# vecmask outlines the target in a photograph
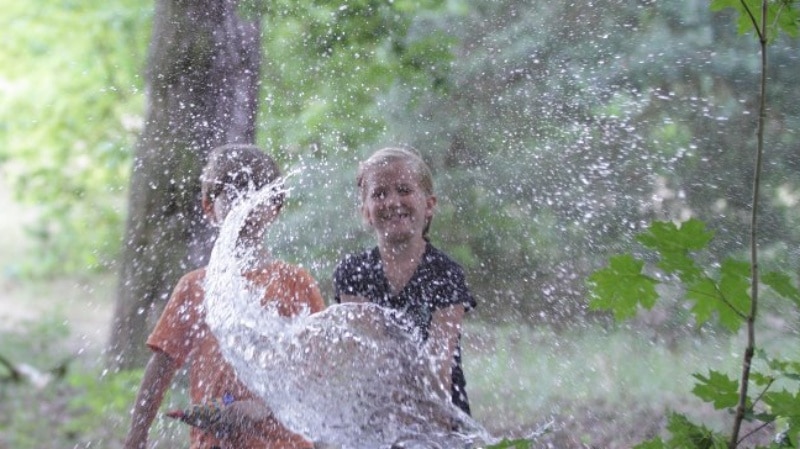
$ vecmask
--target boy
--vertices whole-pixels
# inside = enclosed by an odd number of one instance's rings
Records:
[[[236,378],[236,374],[222,355],[217,341],[205,322],[203,285],[206,269],[201,268],[185,275],[179,280],[163,313],[146,343],[154,352],[147,365],[132,413],[131,428],[125,441],[125,449],[146,449],[148,433],[165,393],[178,369],[188,362],[191,401],[195,404],[241,402],[245,404],[260,401]],[[283,203],[283,196],[279,195],[266,207],[255,208],[240,231],[237,245],[255,250],[257,261],[242,274],[250,281],[266,289],[261,305],[276,301],[279,312],[285,316],[295,315],[306,307],[313,313],[323,309],[324,303],[318,287],[309,273],[301,268],[272,258],[264,242],[264,235],[269,225],[277,218]],[[222,223],[236,200],[275,181],[281,175],[274,161],[257,147],[250,145],[225,145],[212,151],[202,175],[202,208],[207,218],[214,224]],[[190,449],[236,448],[241,449],[311,449],[313,445],[300,436],[290,432],[268,413],[263,413],[253,425],[231,427],[231,431],[223,433],[207,431],[192,426],[190,437]]]

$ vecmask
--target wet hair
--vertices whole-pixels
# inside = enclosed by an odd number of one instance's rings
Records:
[[[280,178],[281,172],[274,160],[257,146],[246,144],[228,144],[216,148],[211,151],[201,176],[201,193],[203,198],[213,201],[223,194],[229,199],[233,199],[245,193],[258,190]],[[284,194],[280,193],[272,199],[272,204],[278,207],[283,205]]]
[[[359,197],[363,206],[367,194],[366,177],[369,173],[377,168],[386,166],[395,162],[403,162],[411,170],[420,186],[427,195],[434,195],[433,177],[431,170],[416,150],[410,147],[386,147],[378,150],[363,162],[359,164],[357,175],[357,185],[359,192]],[[423,231],[423,236],[426,240],[432,219],[429,218]]]

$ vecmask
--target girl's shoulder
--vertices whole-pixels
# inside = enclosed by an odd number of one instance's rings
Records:
[[[463,275],[463,269],[459,263],[443,251],[437,248],[430,243],[428,243],[424,257],[426,263],[438,269],[451,270]]]

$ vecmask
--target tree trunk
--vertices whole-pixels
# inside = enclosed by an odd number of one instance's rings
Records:
[[[131,180],[128,216],[108,359],[110,367],[121,369],[141,366],[149,355],[144,340],[161,312],[178,278],[186,272],[206,264],[215,235],[203,217],[200,207],[200,174],[210,149],[221,144],[235,142],[252,143],[254,139],[261,55],[261,31],[258,17],[244,17],[238,0],[156,0],[152,40],[147,67],[148,102],[144,129],[136,147]]]

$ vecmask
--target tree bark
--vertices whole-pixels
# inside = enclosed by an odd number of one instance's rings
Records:
[[[216,234],[203,217],[200,207],[200,174],[210,149],[221,144],[235,142],[250,143],[254,142],[261,60],[261,31],[259,17],[244,16],[239,0],[156,0],[152,38],[146,72],[148,102],[144,129],[135,149],[126,228],[113,323],[107,356],[110,368],[123,369],[143,366],[148,355],[145,339],[161,312],[178,278],[186,272],[206,264]]]

